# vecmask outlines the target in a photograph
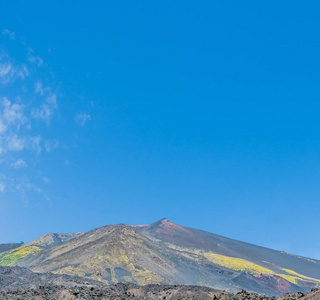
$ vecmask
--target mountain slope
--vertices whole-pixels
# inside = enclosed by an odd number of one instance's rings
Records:
[[[24,244],[20,243],[7,243],[3,244],[0,244],[0,258],[2,253],[7,252],[22,246]]]
[[[233,259],[226,260],[224,256],[235,258],[240,258],[263,267],[274,272],[278,272],[279,268],[284,272],[279,272],[294,277],[299,273],[302,279],[303,276],[312,277],[320,280],[320,261],[302,257],[246,243],[234,240],[196,229],[184,227],[173,223],[164,219],[153,224],[145,226],[133,226],[136,232],[148,237],[152,237],[174,246],[184,249],[188,249],[187,252],[191,249],[200,249],[217,255],[208,255],[221,263],[219,264],[224,264],[228,267],[233,266],[237,268],[237,261]],[[238,262],[239,267],[242,262]]]
[[[320,261],[296,256],[230,239],[202,231],[177,225],[165,219],[152,224],[135,226],[122,224],[105,226],[77,236],[56,246],[32,253],[15,261],[14,265],[25,266],[36,272],[53,272],[57,274],[64,274],[84,276],[93,278],[109,284],[120,282],[130,282],[142,285],[153,283],[203,285],[235,292],[245,288],[250,291],[272,295],[279,295],[285,292],[305,291],[320,284]],[[31,242],[30,247],[34,246]]]
[[[0,254],[0,266],[6,266],[14,264],[17,261],[34,253],[57,246],[84,233],[78,233],[72,234],[50,233],[44,235],[31,242],[25,244],[1,244],[5,246],[7,245],[11,245],[11,248],[4,247],[2,248],[7,249]]]

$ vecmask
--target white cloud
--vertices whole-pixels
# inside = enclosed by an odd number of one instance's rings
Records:
[[[13,67],[12,67],[11,63],[3,63],[1,64],[0,65],[0,77],[4,77],[9,75],[7,74],[9,74],[13,71]]]
[[[12,64],[8,62],[4,62],[6,63],[0,63],[0,78],[2,82],[2,83],[6,83],[10,81],[13,77],[15,73],[15,69],[14,71]]]
[[[27,56],[24,61],[19,61],[17,57],[11,57],[5,50],[0,51],[0,84],[1,88],[0,103],[0,170],[5,172],[7,167],[18,169],[21,176],[24,176],[23,168],[27,168],[32,169],[36,166],[27,164],[27,156],[24,156],[25,152],[30,151],[34,155],[39,155],[44,148],[48,153],[59,146],[59,142],[53,138],[47,139],[46,132],[44,127],[40,128],[41,124],[44,120],[48,125],[59,106],[57,104],[56,86],[53,79],[55,75],[48,69],[46,64],[41,57],[30,48],[28,48]],[[12,190],[21,195],[25,203],[29,203],[28,198],[34,199],[35,192],[40,195],[39,199],[43,198],[50,202],[51,200],[44,190],[31,182],[32,177],[24,178],[4,177],[11,172],[7,169],[8,173],[0,177],[0,194],[8,190]],[[8,43],[8,49],[15,47],[13,53],[17,52],[17,46],[26,44],[15,42],[9,43],[8,38],[14,39],[14,33],[7,30],[0,31],[0,34],[6,35]],[[52,181],[48,178],[40,176],[43,186]],[[21,54],[25,55],[26,46],[24,46]],[[33,176],[39,176],[41,171],[39,172]],[[35,162],[41,158],[40,155]],[[14,171],[13,176],[17,176]],[[35,119],[39,119],[38,123]],[[10,95],[10,97],[3,97]]]
[[[26,79],[24,78],[30,75],[28,74],[30,74],[28,69],[25,64],[22,64],[18,69],[17,67],[16,73],[17,77],[22,79]]]
[[[57,103],[56,96],[55,92],[47,97],[45,102],[39,107],[41,108],[34,109],[32,112],[32,117],[36,119],[41,119],[47,122],[49,122],[50,119],[53,114],[55,109],[57,108]]]
[[[83,113],[79,113],[75,118],[76,122],[79,124],[83,127],[85,124],[87,120],[91,120],[91,118],[90,114]]]
[[[7,151],[19,151],[23,150],[26,146],[26,139],[18,135],[19,130],[22,125],[28,125],[28,120],[24,113],[24,106],[16,103],[13,104],[5,97],[1,99],[0,106],[0,150],[1,148],[0,154],[1,154]]]
[[[12,59],[6,54],[4,53],[0,53],[0,80],[2,84],[6,84],[10,82],[12,82],[16,79],[20,78],[23,79],[30,74],[25,64],[20,64],[22,65],[15,66]]]
[[[19,129],[21,125],[25,124],[28,121],[23,111],[24,110],[24,106],[16,103],[15,104],[11,104],[11,103],[5,96],[2,100],[2,104],[3,110],[0,116],[3,124],[7,126],[16,126],[18,130]]]
[[[20,159],[19,160],[12,164],[12,168],[13,167],[17,169],[20,168],[27,167],[27,164],[24,160]]]
[[[2,35],[6,35],[9,36],[10,39],[14,40],[15,38],[15,32],[13,32],[7,29],[5,29],[1,31]]]
[[[15,135],[11,135],[6,139],[7,145],[7,149],[10,151],[20,151],[24,149],[25,147],[25,139],[23,138],[21,138],[14,134]]]
[[[42,96],[50,91],[52,89],[49,87],[45,87],[45,89],[42,85],[41,81],[37,81],[35,84],[35,93],[38,94],[42,95]]]
[[[24,129],[31,129],[31,125],[30,121],[26,116],[24,112],[25,108],[22,104],[12,103],[5,97],[1,99],[0,106],[0,155],[6,152],[15,151],[13,152],[21,151],[26,149],[37,152],[39,154],[41,151],[41,138],[39,135],[35,136],[31,136],[22,132],[21,127]]]

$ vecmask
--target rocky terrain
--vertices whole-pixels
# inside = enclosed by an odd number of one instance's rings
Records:
[[[64,275],[59,275],[51,273],[35,273],[25,268],[17,267],[0,267],[0,291],[8,290],[23,289],[28,289],[37,288],[40,286],[44,286],[63,285],[66,287],[81,286],[96,287],[103,286],[106,285],[98,281],[93,280],[89,278],[84,278],[76,276]]]
[[[47,234],[31,242],[12,250],[0,253],[0,266],[18,266],[25,267],[37,273],[44,273],[51,272],[57,275],[65,274],[98,281],[104,284],[111,285],[122,282],[144,285],[156,284],[171,285],[189,285],[206,286],[221,290],[236,293],[244,289],[248,291],[271,296],[278,296],[290,292],[308,292],[312,288],[320,286],[320,261],[302,257],[230,239],[210,233],[176,224],[166,219],[147,225],[107,225],[90,231],[86,233],[70,234]]]
[[[195,299],[202,300],[290,300],[320,300],[320,290],[314,289],[309,293],[293,293],[283,295],[277,298],[273,297],[262,296],[255,293],[249,293],[243,290],[235,294],[204,287],[194,286],[183,286],[177,285],[173,286],[161,285],[156,285],[138,286],[134,284],[126,283],[117,284],[103,287],[82,287],[76,286],[72,287],[58,286],[43,286],[33,289],[19,289],[7,291],[0,291],[0,299],[6,300],[37,299],[53,299],[57,300],[68,299],[102,299],[125,300],[129,299],[152,300],[164,299],[179,300]]]

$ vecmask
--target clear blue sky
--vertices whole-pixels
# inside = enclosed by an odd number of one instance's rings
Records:
[[[260,245],[320,259],[320,116],[320,6],[318,1],[141,1],[1,1],[0,13],[0,242],[28,241],[48,232],[78,232],[114,223],[145,224],[166,217],[173,222]]]

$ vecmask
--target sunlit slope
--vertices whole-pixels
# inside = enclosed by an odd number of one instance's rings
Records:
[[[96,279],[109,284],[123,281],[141,284],[158,283],[204,285],[235,292],[243,288],[255,292],[276,295],[286,292],[306,291],[313,287],[320,285],[320,262],[233,240],[202,231],[184,227],[164,219],[149,225],[132,226],[122,224],[105,226],[75,237],[59,245],[30,254],[15,261],[15,265],[26,266],[37,272],[53,272],[59,274],[79,275]],[[37,246],[32,243],[29,247]]]
[[[96,229],[91,231],[81,236],[61,245],[42,252],[20,261],[17,265],[30,267],[33,271],[44,272],[50,271],[60,274],[73,274],[90,277],[109,283],[115,283],[121,281],[126,281],[140,284],[157,283],[173,283],[169,278],[173,278],[176,271],[173,267],[174,264],[149,241],[140,236],[128,226],[124,225],[110,226],[112,225]]]
[[[42,236],[31,242],[24,244],[11,244],[15,246],[14,248],[12,245],[11,249],[8,247],[3,247],[4,251],[0,253],[0,266],[9,266],[30,255],[56,246],[61,244],[73,238],[82,234],[83,233],[67,234],[53,233],[49,233]]]
[[[23,245],[23,241],[22,243],[12,243],[0,244],[0,265],[4,266],[5,265],[9,265],[21,258],[19,256],[18,259],[9,258],[6,256],[13,250],[22,246]],[[7,257],[7,258],[4,262],[3,259],[5,257]]]

